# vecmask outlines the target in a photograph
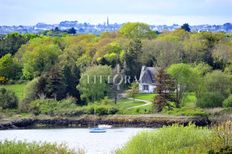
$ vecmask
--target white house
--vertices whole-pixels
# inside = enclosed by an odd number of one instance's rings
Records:
[[[157,69],[153,67],[149,67],[143,66],[142,67],[139,80],[139,92],[142,93],[153,93],[156,87],[155,84],[155,76],[157,73]]]

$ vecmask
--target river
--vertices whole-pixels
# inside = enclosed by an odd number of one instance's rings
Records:
[[[67,145],[69,147],[73,149],[84,148],[87,154],[110,154],[114,153],[115,149],[116,149],[122,146],[127,143],[128,140],[139,132],[143,130],[149,130],[151,129],[139,128],[116,128],[108,129],[106,133],[89,133],[89,129],[83,128],[66,128],[62,129],[35,129],[13,130],[1,130],[0,133],[0,140],[24,140],[28,142],[34,142],[32,141],[40,142],[40,141],[44,142],[59,143],[57,144],[63,143]]]

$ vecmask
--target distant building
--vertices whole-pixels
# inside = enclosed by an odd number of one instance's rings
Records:
[[[156,87],[155,84],[155,76],[157,73],[157,68],[151,67],[142,66],[142,67],[139,80],[139,92],[142,93],[153,93]]]
[[[107,16],[107,26],[109,26],[109,18]]]

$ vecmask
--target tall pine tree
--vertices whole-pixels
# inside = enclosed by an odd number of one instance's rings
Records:
[[[154,100],[154,107],[156,111],[157,112],[161,112],[166,105],[168,105],[168,101],[173,101],[173,94],[175,90],[175,84],[173,79],[165,72],[163,68],[160,68],[158,71],[158,73],[155,78],[156,84],[156,91],[157,95]]]

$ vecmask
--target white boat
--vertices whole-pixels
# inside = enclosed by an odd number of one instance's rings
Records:
[[[91,133],[105,133],[106,131],[106,129],[100,128],[92,128],[88,131]]]
[[[108,129],[112,128],[112,125],[103,124],[99,124],[101,125],[98,125],[98,128],[104,129]]]

